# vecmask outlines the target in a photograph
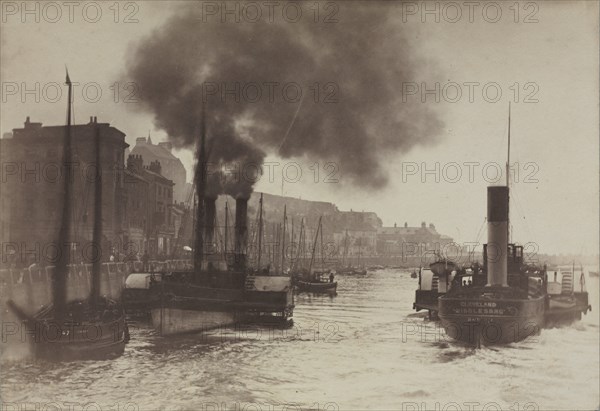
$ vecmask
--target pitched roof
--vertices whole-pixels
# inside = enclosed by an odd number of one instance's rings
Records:
[[[131,154],[138,154],[142,155],[146,161],[150,162],[156,159],[163,160],[180,161],[180,159],[175,156],[169,151],[163,147],[159,145],[154,145],[150,143],[139,144],[138,142],[131,151]]]

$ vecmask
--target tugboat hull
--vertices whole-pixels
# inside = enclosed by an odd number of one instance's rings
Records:
[[[447,334],[450,338],[473,345],[480,345],[507,344],[520,341],[530,336],[538,334],[544,325],[544,297],[525,299],[511,299],[493,300],[482,298],[451,298],[444,296],[439,299],[439,308],[438,315]]]
[[[215,328],[230,326],[236,323],[236,316],[234,311],[226,310],[219,310],[214,308],[202,310],[171,307],[165,307],[161,308],[156,308],[151,310],[152,323],[155,329],[159,331],[161,335],[171,335],[187,333],[207,331]]]

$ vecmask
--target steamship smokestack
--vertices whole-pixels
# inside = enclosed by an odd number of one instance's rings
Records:
[[[235,232],[235,250],[236,254],[245,254],[246,250],[247,234],[247,213],[248,199],[244,198],[236,198],[236,209]]]
[[[205,197],[204,201],[205,209],[205,246],[209,248],[213,253],[214,242],[214,238],[216,215],[216,197]]]
[[[487,256],[487,286],[507,286],[507,256],[508,242],[509,190],[507,186],[495,186],[488,187],[487,208],[487,222],[488,233]]]

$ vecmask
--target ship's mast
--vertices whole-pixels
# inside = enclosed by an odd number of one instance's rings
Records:
[[[287,208],[285,204],[284,207],[284,215],[283,219],[282,238],[282,246],[281,267],[281,271],[283,274],[284,269],[285,255],[285,239],[286,233],[287,213]]]
[[[206,154],[205,143],[206,135],[205,112],[204,104],[202,107],[200,143],[197,148],[197,161],[194,180],[197,198],[195,236],[196,238],[194,250],[194,266],[195,278],[198,282],[202,269],[203,251],[203,240],[202,233],[203,229],[204,213],[205,181]]]
[[[99,125],[95,121],[95,154],[96,168],[98,171],[95,182],[94,211],[93,242],[98,249],[101,249],[102,230],[102,171],[100,167],[100,132]],[[96,307],[98,304],[100,296],[101,274],[101,266],[100,255],[97,255],[93,262],[92,271],[92,277],[90,295],[91,304]]]
[[[312,268],[313,263],[315,258],[316,246],[318,239],[319,233],[321,229],[321,222],[322,216],[319,217],[319,218],[317,231],[315,235],[315,240],[314,238],[313,246],[310,263],[309,266],[309,274],[311,274]]]
[[[225,260],[227,257],[228,235],[228,203],[226,200],[225,207],[225,221],[224,240],[224,252]]]
[[[508,137],[507,152],[506,175],[506,185],[508,190],[510,184],[510,154],[511,132],[511,104],[509,100],[508,124]],[[510,242],[510,236],[511,232],[510,227],[510,214],[509,199],[507,204],[508,212],[507,231],[508,229],[507,238]],[[510,197],[510,190],[507,195]]]
[[[263,218],[262,214],[263,210],[263,194],[262,192],[260,197],[259,204],[259,221],[258,242],[258,250],[257,269],[260,272],[261,255],[262,251],[262,247],[263,225]]]
[[[71,184],[70,180],[72,177],[68,171],[68,165],[71,161],[72,153],[71,142],[72,90],[72,84],[68,74],[68,70],[66,70],[66,82],[68,89],[67,123],[63,147],[63,210],[59,234],[59,245],[61,250],[61,254],[57,262],[52,289],[53,293],[53,301],[56,319],[59,320],[63,319],[66,303],[66,280],[70,254],[69,236],[71,216]]]

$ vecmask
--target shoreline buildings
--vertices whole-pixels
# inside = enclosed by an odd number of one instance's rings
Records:
[[[102,259],[107,260],[112,255],[118,260],[137,259],[146,253],[152,258],[168,258],[185,248],[193,246],[191,235],[193,201],[189,195],[185,169],[179,158],[173,155],[171,143],[161,142],[155,145],[150,138],[139,137],[127,158],[128,145],[123,132],[108,123],[99,123],[93,116],[88,123],[72,126],[74,164],[70,173],[73,179],[73,217],[71,238],[74,262],[89,260],[89,246],[92,239],[94,194],[93,185],[97,169],[102,171],[102,208],[103,230]],[[61,205],[62,145],[66,126],[47,126],[31,121],[28,116],[22,128],[15,128],[0,139],[0,157],[2,164],[0,194],[0,224],[3,265],[10,259],[20,266],[29,265],[32,261],[52,265],[52,248],[57,234]],[[450,237],[438,233],[433,224],[410,227],[405,223],[403,227],[385,227],[375,212],[340,211],[334,203],[264,194],[263,221],[266,242],[278,243],[282,221],[284,204],[287,208],[287,237],[291,238],[293,220],[295,241],[297,242],[303,218],[306,241],[312,245],[318,220],[322,216],[323,238],[329,256],[345,256],[352,261],[360,255],[393,257],[401,255],[409,243],[413,253],[417,250],[435,250],[452,241]],[[101,165],[97,168],[94,162],[93,141],[98,126],[101,142]],[[226,196],[220,196],[216,204],[216,226],[223,226]],[[257,212],[260,193],[253,193],[248,204],[249,221]],[[229,197],[229,206],[236,202]]]

